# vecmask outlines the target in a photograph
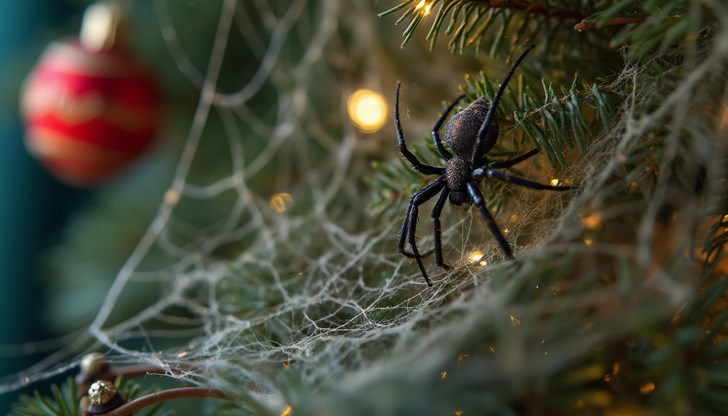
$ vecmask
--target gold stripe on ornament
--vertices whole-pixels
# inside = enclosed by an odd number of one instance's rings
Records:
[[[27,132],[26,144],[30,152],[41,159],[48,158],[55,158],[76,159],[97,164],[104,164],[117,166],[133,158],[137,152],[131,151],[126,151],[101,147],[97,144],[81,142],[79,139],[53,131],[53,130],[41,127],[30,127]]]
[[[69,89],[58,83],[47,85],[31,85],[24,95],[23,105],[23,111],[28,119],[32,120],[47,115],[51,115],[69,125],[81,124],[96,119],[102,120],[117,128],[132,133],[152,128],[158,123],[159,111],[136,111],[107,99],[100,93],[92,91],[81,94],[75,94]]]

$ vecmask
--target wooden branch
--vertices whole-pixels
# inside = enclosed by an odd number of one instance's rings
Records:
[[[588,19],[584,19],[578,23],[574,26],[574,30],[579,31],[585,31],[590,29],[607,27],[616,26],[623,26],[629,24],[638,24],[643,22],[647,19],[643,17],[636,17],[632,18],[626,17],[618,17],[610,19],[603,24],[599,24],[594,20]]]

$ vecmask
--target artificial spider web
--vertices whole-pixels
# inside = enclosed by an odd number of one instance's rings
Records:
[[[537,369],[554,367],[594,347],[618,330],[611,329],[585,340],[576,327],[571,331],[543,324],[529,304],[510,303],[498,285],[561,293],[549,275],[532,272],[583,248],[578,220],[581,207],[620,195],[605,185],[621,168],[619,156],[641,141],[643,131],[660,122],[660,113],[642,118],[638,124],[622,124],[589,148],[581,163],[569,168],[569,176],[584,178],[577,198],[567,204],[556,196],[528,199],[528,191],[517,194],[499,216],[510,240],[521,246],[526,265],[515,271],[497,263],[498,248],[469,215],[454,214],[442,234],[441,247],[456,261],[445,282],[430,289],[394,250],[400,211],[374,219],[365,206],[360,178],[371,173],[369,149],[352,126],[339,105],[355,84],[335,74],[350,61],[371,64],[367,71],[383,89],[402,73],[386,75],[380,65],[386,54],[372,46],[379,42],[374,10],[357,2],[253,2],[221,1],[206,64],[197,67],[181,39],[191,22],[175,22],[172,16],[175,3],[159,0],[154,3],[160,31],[177,68],[197,90],[198,101],[174,176],[152,223],[114,281],[89,332],[99,348],[113,352],[116,361],[145,362],[167,368],[195,368],[172,377],[232,391],[241,397],[241,405],[277,413],[291,402],[303,414],[323,409],[390,411],[420,400],[431,403],[455,394],[469,379],[459,379],[453,366],[445,386],[432,383],[462,350],[499,354],[496,361],[482,355],[464,370],[486,375],[477,382],[492,387],[493,394],[512,391],[504,380],[533,380]],[[258,59],[242,86],[222,85],[220,75],[237,51],[230,49],[229,38],[238,36]],[[4,392],[61,373],[78,363],[62,359],[80,354],[87,340],[79,340],[41,364],[25,381],[3,383]],[[117,322],[109,318],[119,309],[125,292],[135,285],[161,287],[164,294],[149,306]],[[574,311],[569,305],[602,310],[606,292],[598,290],[549,297],[551,311]],[[212,175],[204,175],[203,154],[216,146],[227,149],[214,155],[228,157]],[[655,112],[676,111],[675,103],[697,84],[691,76]],[[281,214],[270,208],[269,197],[277,192],[289,192],[294,203]],[[705,74],[719,67],[725,51],[705,59],[695,74]],[[350,28],[351,48],[338,44],[341,28]],[[634,82],[640,73],[627,67],[620,82]],[[599,247],[603,256],[621,256],[617,246]],[[379,134],[388,147],[396,134],[391,128]],[[647,205],[658,208],[666,196],[656,192]],[[543,358],[547,345],[554,345],[547,362],[533,357],[531,347]],[[531,178],[544,170],[535,163],[524,167]],[[683,298],[690,291],[676,283],[673,299]],[[475,263],[468,257],[475,247],[487,253]],[[427,57],[416,63],[408,56],[408,66],[427,67]],[[214,211],[212,219],[200,221],[200,211]],[[655,217],[646,215],[640,224],[647,230]],[[619,311],[626,316],[640,311],[639,305]],[[395,159],[392,149],[375,157]],[[523,332],[513,332],[516,321]]]

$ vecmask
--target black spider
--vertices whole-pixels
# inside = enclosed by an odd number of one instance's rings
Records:
[[[466,108],[453,116],[445,129],[445,141],[455,155],[451,154],[443,145],[438,133],[445,119],[455,106],[465,95],[460,96],[453,100],[433,127],[432,136],[436,149],[446,161],[445,167],[430,166],[421,162],[407,149],[399,118],[399,99],[400,83],[396,88],[394,118],[400,152],[413,166],[415,170],[427,175],[435,174],[440,176],[411,196],[399,237],[397,251],[409,258],[414,258],[427,284],[432,285],[423,265],[422,257],[429,255],[432,251],[420,254],[416,244],[416,228],[419,206],[440,193],[431,215],[433,219],[435,260],[438,267],[449,268],[443,261],[440,216],[447,199],[456,206],[474,203],[507,258],[513,258],[512,250],[487,207],[482,193],[477,185],[485,177],[533,189],[561,191],[572,190],[573,186],[555,186],[542,184],[512,175],[504,170],[537,154],[538,148],[512,159],[490,162],[485,156],[494,146],[498,137],[498,119],[496,108],[511,77],[520,63],[534,47],[533,45],[524,51],[507,74],[491,102],[484,97],[480,97]],[[405,251],[405,240],[411,245],[412,253]]]

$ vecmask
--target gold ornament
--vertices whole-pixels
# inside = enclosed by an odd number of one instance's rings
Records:
[[[90,387],[88,391],[88,395],[92,404],[98,406],[100,406],[108,403],[117,395],[117,390],[113,383],[108,381],[100,380],[93,383]]]
[[[106,370],[108,366],[104,359],[102,354],[98,353],[91,353],[83,356],[80,366],[80,370],[82,374],[88,375],[93,374],[97,374],[101,372]]]

